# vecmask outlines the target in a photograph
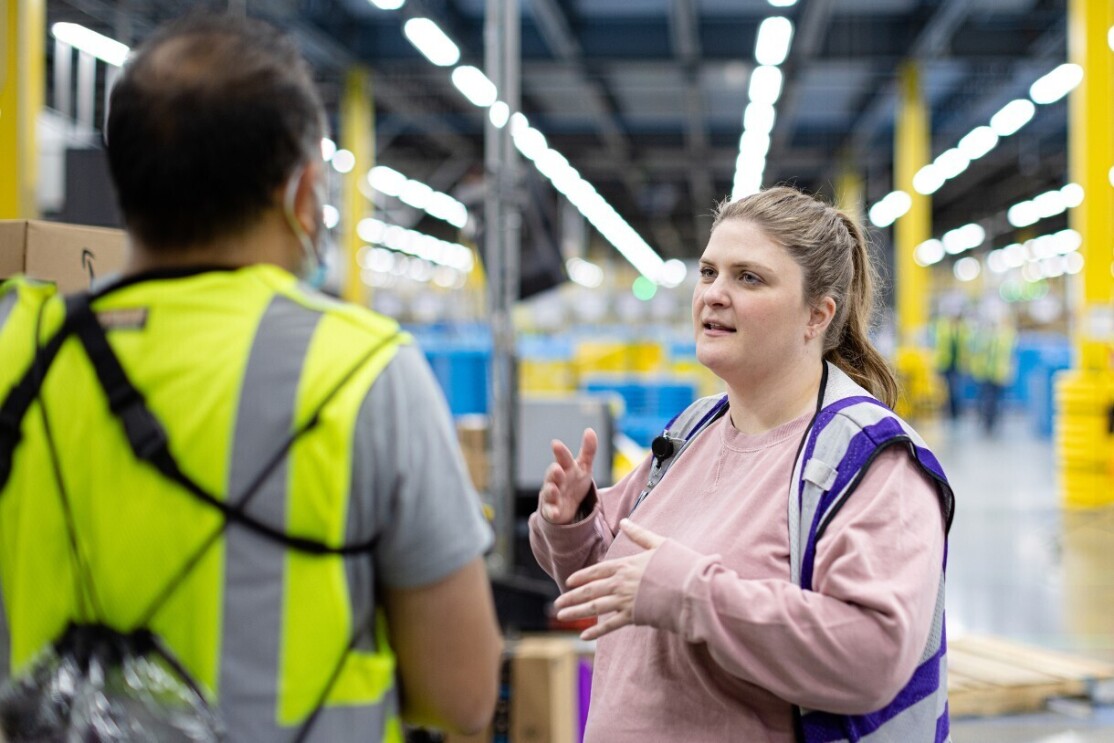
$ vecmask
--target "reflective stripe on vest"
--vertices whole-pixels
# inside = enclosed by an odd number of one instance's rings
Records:
[[[96,310],[146,308],[145,328],[110,330],[113,349],[170,434],[171,447],[184,470],[213,493],[240,493],[295,424],[304,421],[337,383],[374,344],[398,331],[394,322],[304,291],[289,274],[268,265],[231,272],[213,272],[169,281],[151,280],[118,290],[95,303]],[[370,559],[310,556],[289,551],[232,526],[150,624],[201,684],[212,691],[225,714],[233,739],[268,740],[289,736],[315,706],[342,657],[346,659],[313,730],[312,740],[341,740],[353,736],[401,740],[394,686],[394,659],[381,622],[375,637],[344,656],[355,622],[368,618],[372,600]],[[128,629],[181,563],[221,523],[217,514],[134,460],[75,339],[65,344],[44,384],[43,395],[95,591],[94,601],[78,602],[76,584],[37,404],[30,409],[9,486],[0,494],[0,577],[11,617],[13,666],[21,667],[72,618],[92,619],[98,605],[109,624]],[[350,540],[349,500],[362,484],[352,482],[352,446],[359,413],[373,383],[405,338],[400,336],[361,367],[322,412],[319,424],[295,443],[290,455],[248,507],[251,515],[287,531],[338,545]],[[0,328],[0,355],[15,362],[0,368],[0,394],[5,394],[29,362],[39,300],[14,303],[8,327]],[[42,337],[49,337],[61,322],[60,301],[51,301],[44,312]],[[19,294],[40,292],[39,287],[21,287]]]
[[[790,562],[792,582],[810,591],[816,548],[824,530],[857,485],[870,463],[882,450],[895,445],[907,447],[915,463],[938,485],[946,530],[950,525],[954,505],[953,498],[940,464],[915,431],[835,367],[830,367],[831,376],[823,407],[813,425],[794,470],[794,486],[789,499]],[[945,585],[942,565],[930,635],[912,677],[888,706],[867,715],[844,715],[802,710],[802,730],[804,743],[828,743],[861,741],[873,743],[900,743],[915,741],[950,741],[947,702],[946,649],[944,605]]]

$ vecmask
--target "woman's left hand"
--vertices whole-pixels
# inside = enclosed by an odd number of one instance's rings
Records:
[[[633,609],[636,594],[643,575],[658,546],[666,539],[626,519],[620,521],[620,528],[625,535],[644,550],[636,554],[621,558],[603,561],[572,574],[565,582],[569,590],[556,600],[557,618],[562,621],[581,619],[612,613],[609,617],[584,631],[580,637],[585,640],[592,640],[633,623]]]

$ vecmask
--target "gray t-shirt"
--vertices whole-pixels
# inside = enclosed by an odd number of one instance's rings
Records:
[[[355,431],[351,527],[379,535],[374,562],[384,585],[405,588],[435,583],[491,547],[492,533],[482,515],[480,500],[473,488],[462,457],[445,398],[420,350],[411,344],[403,347],[374,383],[360,411]]]

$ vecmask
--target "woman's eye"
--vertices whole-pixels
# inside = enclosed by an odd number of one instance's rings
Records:
[[[711,268],[705,267],[700,268],[700,276],[704,278],[714,278],[714,272]]]
[[[752,273],[748,271],[745,271],[740,274],[740,280],[744,283],[752,284],[755,283],[760,283],[761,279],[757,275]]]

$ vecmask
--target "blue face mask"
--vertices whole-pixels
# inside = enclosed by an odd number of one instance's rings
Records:
[[[312,239],[294,214],[294,202],[299,182],[306,169],[302,166],[291,176],[285,188],[283,206],[284,217],[303,249],[303,259],[298,274],[301,279],[314,288],[322,288],[326,277],[326,268],[324,258],[324,251],[327,232],[324,222],[322,207],[324,203],[324,197],[319,187],[315,187],[317,206],[315,213],[315,229]]]

